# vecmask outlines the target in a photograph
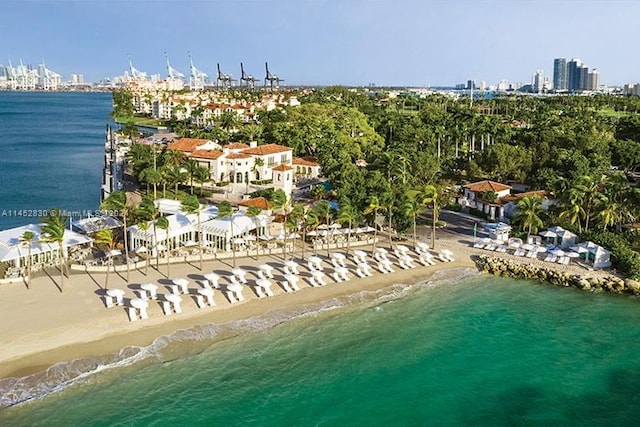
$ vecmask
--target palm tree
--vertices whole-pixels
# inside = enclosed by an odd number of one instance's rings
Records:
[[[346,254],[349,255],[350,247],[351,236],[351,232],[353,224],[359,220],[359,212],[351,204],[347,198],[341,200],[337,220],[339,223],[344,224],[346,223],[348,228],[347,245]]]
[[[582,232],[582,226],[580,220],[580,218],[585,216],[585,212],[581,203],[580,194],[576,191],[572,189],[565,193],[568,195],[562,205],[564,208],[559,214],[558,218],[562,221],[566,221],[572,225],[576,223],[578,224],[578,228],[580,233]]]
[[[157,184],[161,182],[161,174],[155,167],[149,167],[141,171],[140,176],[141,179],[148,184],[153,184],[153,196],[154,200],[157,199]]]
[[[146,233],[149,229],[151,226],[151,222],[141,218],[140,219],[136,224],[140,230]],[[150,252],[151,248],[146,248],[147,250],[145,257],[146,258],[145,263],[145,277],[148,273],[148,268],[149,266],[151,253]]]
[[[316,204],[315,208],[314,208],[318,216],[324,218],[327,228],[330,224],[331,206],[327,200],[322,200]],[[329,253],[329,240],[327,235],[327,256]]]
[[[249,206],[246,212],[245,211],[246,216],[254,219],[255,220],[262,213],[262,209],[256,206]],[[258,233],[256,233],[256,238],[259,238]],[[259,253],[258,252],[256,259],[258,259],[259,255]],[[259,228],[256,224],[256,231]]]
[[[26,244],[28,248],[27,279],[27,288],[30,281],[31,275],[32,266],[31,249],[33,241],[35,238],[35,233],[29,231],[25,231],[20,237],[20,244]]]
[[[190,190],[190,194],[193,194],[193,182],[196,175],[197,171],[200,167],[198,163],[195,159],[188,159],[185,164],[186,171],[188,175],[189,179]]]
[[[284,235],[283,254],[283,260],[286,260],[286,251],[287,235],[286,224],[290,210],[291,200],[287,195],[282,189],[278,189],[273,193],[271,202],[274,210],[279,210],[284,217],[283,228]]]
[[[201,206],[199,202],[197,197],[192,195],[185,195],[181,201],[181,209],[185,212],[189,214],[197,214],[197,233],[198,237],[197,241],[199,249],[200,255],[200,269],[202,272],[203,266],[203,254],[202,256],[203,248],[201,242],[201,221],[200,223]]]
[[[438,220],[439,214],[439,203],[440,195],[437,187],[433,185],[426,185],[422,190],[419,196],[422,205],[431,205],[432,209],[432,249],[435,249],[436,224]]]
[[[170,275],[169,268],[170,261],[169,263],[169,256],[170,252],[169,247],[169,232],[168,234],[169,226],[169,222],[167,218],[163,216],[161,216],[156,219],[154,228],[159,228],[165,231],[165,254],[167,265],[167,279]]]
[[[174,187],[174,200],[177,200],[178,194],[178,190],[179,184],[185,180],[185,174],[179,166],[173,166],[167,170],[167,174],[166,177],[169,184]]]
[[[41,228],[42,233],[40,237],[40,241],[47,243],[58,243],[59,261],[59,265],[61,276],[61,285],[60,289],[62,293],[64,289],[64,281],[66,261],[63,245],[64,239],[65,227],[68,217],[62,214],[60,210],[56,209],[50,209],[45,217],[41,218],[43,222]]]
[[[378,213],[384,209],[383,205],[381,204],[379,198],[374,195],[369,198],[369,203],[363,212],[364,216],[365,215],[373,214],[374,236],[372,247],[372,252],[375,252],[377,239],[377,227],[376,220]]]
[[[202,167],[201,165],[195,172],[194,178],[197,183],[200,184],[200,196],[204,195],[203,194],[203,187],[204,183],[209,182],[211,178],[209,169],[206,167]]]
[[[101,203],[100,208],[101,210],[105,210],[118,212],[123,221],[123,236],[126,265],[126,280],[129,281],[129,251],[128,246],[127,223],[129,208],[127,205],[127,199],[126,192],[122,191],[114,191]]]
[[[413,236],[414,246],[416,245],[417,239],[416,229],[417,227],[417,217],[422,213],[424,209],[424,205],[420,203],[417,196],[412,198],[410,197],[406,202],[404,206],[404,211],[406,215],[412,218],[413,224]]]
[[[105,280],[105,285],[104,290],[108,290],[108,284],[110,268],[114,266],[113,259],[114,257],[112,252],[115,248],[116,244],[115,238],[111,229],[104,229],[99,231],[95,234],[94,243],[100,245],[104,245],[106,248],[105,252],[109,258],[107,266],[107,272]]]
[[[289,215],[289,219],[285,224],[285,228],[291,229],[294,234],[294,238],[293,247],[295,248],[296,239],[297,237],[295,234],[299,230],[301,225],[304,223],[304,219],[307,213],[307,208],[303,205],[298,203],[293,206]],[[302,250],[304,250],[304,239],[302,242]],[[292,250],[292,259],[294,255],[294,250]],[[304,258],[304,253],[301,257]]]
[[[527,229],[528,236],[530,236],[532,232],[537,233],[538,229],[543,227],[543,222],[540,217],[543,211],[542,206],[542,198],[538,196],[525,196],[518,202],[515,217],[515,222],[520,224],[522,230]]]
[[[316,211],[312,209],[307,214],[303,228],[303,234],[309,229],[316,230],[320,223],[319,216]],[[313,245],[314,251],[314,255],[318,256],[317,255],[317,249],[316,245]],[[303,235],[303,243],[306,238],[306,235]],[[304,250],[304,244],[303,246],[303,252]],[[304,257],[304,251],[303,253],[303,259]]]
[[[233,215],[235,210],[233,206],[227,201],[222,201],[218,206],[218,213],[216,218],[220,219],[229,218],[230,224],[230,240],[232,252],[233,262],[233,267],[237,266],[236,265],[236,261],[235,246],[233,242],[234,238],[233,221]]]
[[[157,231],[156,220],[159,217],[160,213],[153,200],[147,196],[142,199],[139,208],[139,217],[144,218],[154,224],[153,229],[154,233],[153,246],[153,250],[155,254],[156,260],[156,270],[160,269],[159,268],[159,259]]]

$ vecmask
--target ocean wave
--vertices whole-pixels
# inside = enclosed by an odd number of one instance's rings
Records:
[[[117,369],[135,369],[154,363],[165,363],[184,357],[201,353],[217,342],[249,333],[255,333],[269,329],[289,321],[306,317],[317,316],[348,307],[361,308],[376,307],[384,303],[400,299],[411,293],[422,289],[450,284],[478,274],[476,269],[461,268],[435,272],[428,280],[410,284],[396,283],[378,290],[365,290],[311,304],[280,309],[251,318],[232,321],[224,324],[207,324],[179,330],[169,335],[158,337],[152,344],[143,347],[133,346],[125,347],[115,354],[78,359],[53,365],[45,370],[25,377],[0,379],[0,409],[29,402],[63,390],[71,386],[95,380],[98,375]]]

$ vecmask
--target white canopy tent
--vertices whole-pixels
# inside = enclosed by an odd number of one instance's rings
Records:
[[[40,224],[30,224],[21,227],[0,231],[0,262],[6,262],[18,267],[26,265],[29,251],[28,245],[20,243],[20,237],[27,231],[31,231],[35,236],[31,245],[31,255],[33,263],[52,261],[59,257],[59,249],[57,243],[45,243],[40,240],[42,235]],[[69,247],[85,244],[92,244],[92,239],[82,234],[69,230],[65,230],[63,237],[63,250],[68,251]]]

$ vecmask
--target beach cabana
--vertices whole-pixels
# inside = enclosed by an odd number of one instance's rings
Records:
[[[556,238],[554,240],[554,245],[558,246],[564,249],[567,249],[575,245],[576,243],[577,236],[573,233],[559,226],[552,226],[554,227],[549,227],[548,231],[552,232],[556,234]]]
[[[591,261],[593,268],[607,268],[611,266],[610,253],[608,250],[603,247],[598,245],[588,247],[589,251],[587,255],[589,261]]]

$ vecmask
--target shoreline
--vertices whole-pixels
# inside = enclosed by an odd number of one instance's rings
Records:
[[[481,258],[490,253],[470,247],[468,237],[460,235],[446,235],[438,238],[436,252],[446,248],[453,252],[455,261],[445,263],[438,260],[434,266],[417,265],[404,271],[394,262],[395,273],[383,274],[374,269],[373,277],[359,278],[353,274],[354,265],[351,259],[347,261],[352,277],[348,282],[336,283],[328,278],[326,287],[309,286],[306,263],[300,262],[301,270],[300,291],[286,293],[278,283],[283,278],[278,270],[275,274],[272,298],[259,298],[246,286],[246,302],[232,304],[222,296],[219,290],[215,293],[216,306],[199,309],[189,295],[183,295],[183,314],[164,316],[158,305],[151,301],[148,319],[131,323],[122,307],[106,308],[101,297],[105,274],[86,273],[73,275],[67,280],[64,294],[57,289],[58,275],[35,278],[28,291],[24,285],[0,286],[0,301],[3,301],[5,322],[0,322],[0,336],[6,338],[0,349],[0,382],[10,402],[26,390],[13,390],[14,385],[33,383],[52,390],[73,380],[84,373],[96,371],[120,361],[137,363],[138,354],[144,358],[146,349],[172,352],[169,346],[175,333],[194,332],[194,340],[199,340],[198,332],[211,333],[210,340],[204,338],[207,345],[245,333],[244,326],[236,330],[237,322],[256,320],[275,321],[274,325],[323,308],[323,304],[334,301],[342,307],[343,299],[359,295],[366,299],[368,291],[374,294],[401,285],[412,286],[423,281],[455,279],[470,274],[483,274]],[[221,275],[229,274],[232,267],[227,259],[206,261],[201,272],[195,264],[185,263],[171,266],[171,278],[185,277],[190,280],[190,290],[200,286],[195,282],[205,273],[213,271]],[[160,284],[159,293],[167,293],[162,283],[168,283],[162,263],[159,270],[151,269],[146,277],[141,270],[133,270],[128,283],[121,272],[110,275],[110,288],[117,287],[127,291],[127,296],[134,296],[128,285],[152,282]],[[237,265],[248,271],[249,286],[253,283],[255,267],[266,262],[275,266],[282,265],[281,257],[272,255],[259,258],[239,258]],[[586,278],[611,277],[609,272],[586,270],[576,265],[567,266],[545,265],[560,274],[574,273]],[[500,255],[524,267],[531,266],[531,261],[508,254]],[[333,269],[324,261],[325,273],[330,273]],[[326,259],[326,252],[317,255]]]
[[[98,296],[100,284],[104,283],[104,274],[90,274],[72,275],[67,281],[64,293],[60,293],[52,282],[60,278],[53,276],[34,279],[27,290],[24,285],[8,285],[0,287],[0,300],[7,302],[33,297],[33,302],[26,307],[16,303],[10,304],[4,315],[11,320],[0,325],[0,334],[7,338],[0,351],[0,379],[23,377],[41,372],[58,363],[91,357],[112,355],[129,346],[144,347],[150,345],[158,338],[201,325],[220,324],[257,317],[282,310],[289,310],[367,291],[378,291],[400,283],[410,285],[427,280],[438,272],[459,269],[478,269],[470,257],[460,256],[454,262],[444,263],[439,261],[433,266],[425,267],[418,264],[414,269],[402,270],[396,264],[394,273],[384,274],[375,271],[373,277],[357,278],[351,269],[352,280],[335,284],[331,279],[325,287],[311,288],[306,280],[306,266],[302,266],[300,291],[286,294],[278,285],[278,272],[274,281],[275,297],[258,299],[248,288],[244,293],[247,301],[231,305],[217,290],[214,298],[217,306],[199,309],[189,296],[183,295],[183,314],[164,316],[152,300],[149,309],[149,319],[131,323],[122,307],[107,308]],[[231,269],[224,261],[205,262],[202,273],[193,264],[172,265],[172,277],[189,277],[191,289],[197,288],[194,278],[212,270],[218,272]],[[132,271],[130,284],[165,281],[161,264],[160,272],[150,269],[148,278],[139,271]],[[118,287],[131,294],[121,274],[111,274],[109,287]],[[240,258],[237,266],[248,267],[250,283],[253,278],[250,268],[267,260],[263,257],[259,260]],[[281,264],[282,260],[276,257],[269,257],[268,263]],[[49,305],[42,310],[38,310],[39,304]],[[94,292],[87,292],[86,288],[89,283]],[[160,285],[159,292],[164,293],[164,288]]]

